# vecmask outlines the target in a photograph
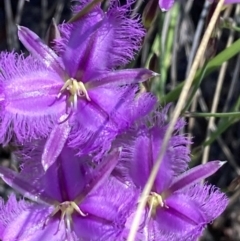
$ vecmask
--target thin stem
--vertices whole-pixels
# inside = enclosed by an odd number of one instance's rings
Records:
[[[199,117],[208,117],[223,118],[236,117],[240,117],[240,112],[234,112],[218,113],[212,113],[210,112],[206,113],[200,112],[202,113],[192,112],[185,112],[184,115],[184,117],[192,118]]]
[[[215,113],[217,109],[220,97],[221,92],[227,69],[228,65],[228,62],[225,62],[221,67],[217,82],[217,84],[214,95],[213,102],[211,109],[211,113]],[[208,139],[211,133],[213,124],[214,124],[215,120],[215,116],[211,116],[213,117],[210,117],[207,128],[207,131],[206,140]],[[210,151],[210,145],[209,145],[204,148],[204,150],[202,160],[202,164],[208,163],[207,162]],[[229,36],[226,48],[230,46],[232,43],[234,39],[234,33],[232,30]],[[231,12],[231,8],[228,8],[228,11],[225,12],[225,15],[229,15]]]

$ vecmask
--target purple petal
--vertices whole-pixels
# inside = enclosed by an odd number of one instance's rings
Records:
[[[212,222],[216,218],[223,212],[227,205],[227,200],[226,196],[217,189],[210,185],[198,185],[198,184],[186,189],[179,191],[168,198],[165,202],[168,208],[162,208],[157,211],[155,226],[157,225],[156,232],[162,233],[161,237],[167,236],[169,239],[172,233],[174,237],[170,240],[194,240],[200,235],[207,224]]]
[[[183,195],[173,195],[165,201],[167,206],[168,204],[168,208],[159,208],[154,219],[155,221],[154,225],[155,227],[152,232],[151,236],[156,236],[158,235],[165,240],[168,238],[173,237],[169,240],[188,240],[191,232],[191,240],[195,240],[195,238],[199,236],[204,227],[205,227],[206,223],[204,219],[204,213],[200,205],[192,200],[187,196]]]
[[[201,206],[198,206],[198,203],[197,203],[192,200],[187,196],[179,194],[174,194],[167,198],[166,202],[165,202],[168,207],[164,210],[167,212],[171,212],[171,213],[179,218],[188,225],[188,224],[192,225],[196,225],[204,222],[205,221],[204,214],[202,211]]]
[[[105,69],[106,55],[105,48],[102,47],[104,40],[104,33],[98,30],[104,22],[101,21],[92,26],[89,26],[87,30],[82,34],[83,30],[87,27],[83,25],[82,22],[77,27],[73,29],[69,40],[66,46],[65,51],[62,57],[64,63],[66,67],[66,70],[70,76],[84,81],[89,77],[85,75],[91,74],[92,71],[98,70]],[[101,59],[101,65],[97,61]]]
[[[65,122],[56,125],[52,130],[47,140],[42,156],[42,164],[45,171],[54,163],[61,152],[65,144],[70,132],[71,128],[68,121],[64,121]],[[64,115],[60,117],[59,122],[63,121],[65,118],[66,120],[66,115]]]
[[[58,228],[59,222],[59,217],[53,216],[55,217],[51,218],[47,224],[45,223],[47,220],[53,209],[36,204],[34,204],[23,210],[7,225],[3,235],[3,240],[13,241],[14,240],[34,241],[45,240],[66,240],[66,231],[63,221]]]
[[[147,131],[144,131],[144,128],[142,131],[138,133],[138,137],[135,141],[133,145],[129,147],[129,150],[133,156],[132,155],[133,160],[130,163],[130,175],[137,186],[143,188],[145,185],[147,181],[153,165],[152,154],[152,148]]]
[[[184,188],[190,185],[197,183],[203,179],[204,179],[215,173],[225,162],[216,161],[212,161],[207,163],[190,169],[179,176],[174,180],[170,188],[168,189],[171,193],[183,188]]]
[[[60,76],[64,77],[64,70],[63,66],[58,57],[53,50],[43,43],[41,39],[33,32],[27,28],[26,27],[18,26],[18,35],[20,40],[23,44],[28,50],[30,52],[35,56],[43,63],[44,63],[47,68],[50,68],[57,72]]]
[[[162,144],[162,141],[166,132],[167,126],[163,123],[165,111],[151,113],[145,124],[145,120],[135,133],[131,133],[129,134],[133,141],[123,142],[123,152],[126,154],[125,161],[129,167],[130,177],[136,185],[142,188],[144,187],[156,160]],[[164,191],[172,182],[173,178],[177,176],[186,169],[189,161],[190,160],[189,155],[190,152],[186,145],[191,142],[184,136],[178,135],[175,131],[175,135],[172,136],[157,175],[157,177],[153,186],[153,191],[160,193]],[[183,126],[182,120],[179,120],[175,128],[178,132]],[[149,127],[147,123],[153,123],[154,127]],[[156,116],[153,118],[150,116]]]
[[[130,19],[130,4],[120,7],[116,4],[105,14],[102,10],[97,7],[84,18],[73,24],[63,25],[62,33],[65,34],[65,38],[61,41],[65,43],[63,58],[67,71],[70,76],[82,81],[85,82],[89,81],[93,75],[101,70],[112,69],[118,66],[125,64],[131,60],[136,52],[140,49],[141,40],[144,34],[143,28],[141,26],[138,19]]]
[[[74,200],[82,191],[86,185],[87,181],[86,176],[89,170],[89,166],[85,165],[91,161],[89,157],[84,156],[80,157],[76,155],[76,151],[65,146],[55,162],[46,172],[46,183],[49,183],[49,186],[45,185],[46,192],[50,194],[54,192],[56,197],[59,202],[63,202],[67,200]]]
[[[113,30],[112,40],[112,44],[110,45],[109,64],[108,62],[109,68],[114,68],[117,66],[121,66],[127,64],[131,60],[132,60],[134,56],[139,50],[141,48],[142,40],[145,34],[145,31],[141,23],[141,20],[136,15],[132,19],[132,11],[131,9],[133,2],[128,0],[126,5],[120,6],[118,1],[112,1],[112,6],[110,6],[108,13],[107,11],[108,23],[107,28]]]
[[[174,3],[174,0],[159,0],[159,6],[162,11],[167,11],[171,8]]]
[[[187,146],[190,142],[185,135],[174,134],[171,138],[169,142],[168,147],[163,158],[161,165],[159,169],[159,173],[155,181],[155,185],[156,191],[161,193],[164,190],[169,187],[172,182],[174,178],[187,169],[188,163],[190,160],[190,151]],[[152,127],[151,132],[153,151],[153,158],[156,162],[159,150],[162,145],[162,142],[168,126],[163,126],[162,128],[158,127]],[[182,121],[179,119],[178,124]],[[175,130],[180,130],[176,128]]]
[[[0,199],[0,236],[1,240],[3,240],[4,234],[4,232],[7,226],[23,211],[27,209],[30,205],[31,204],[23,200],[21,200],[17,201],[16,196],[13,194],[12,193],[9,197],[7,202],[5,204],[3,199]]]
[[[228,197],[217,188],[211,185],[205,185],[197,184],[185,189],[183,190],[185,191],[179,191],[179,193],[181,192],[185,195],[187,196],[186,200],[192,200],[196,203],[197,203],[199,207],[201,207],[205,222],[205,223],[209,223],[211,222],[220,215],[224,211],[227,206],[228,202]]]
[[[156,106],[157,100],[156,95],[155,97],[152,93],[146,92],[148,93],[139,93],[132,103],[132,105],[129,105],[131,111],[130,111],[132,114],[130,123],[134,123],[135,121],[140,119],[142,118],[151,112],[154,108]]]
[[[87,83],[86,85],[88,89],[91,88],[95,88],[99,86],[106,85],[119,85],[134,84],[143,82],[150,78],[151,78],[158,75],[150,70],[146,69],[141,68],[143,69],[133,69],[119,70],[110,72],[110,71],[105,72],[97,74],[97,79],[94,79]]]
[[[0,77],[0,91],[2,96],[1,103],[2,112],[0,116],[1,120],[0,136],[0,140],[3,144],[9,141],[14,133],[19,141],[26,141],[27,139],[36,138],[47,135],[53,124],[58,119],[60,114],[65,111],[65,106],[66,106],[64,98],[60,99],[56,101],[56,98],[62,85],[62,81],[58,75],[46,68],[30,56],[25,59],[21,56],[12,53],[8,54],[3,53],[0,57],[0,66],[1,70]]]
[[[63,38],[56,39],[54,42],[56,51],[61,54],[64,54],[65,51],[69,41],[75,36],[78,37],[74,35],[74,31],[78,30],[78,36],[85,36],[84,35],[89,29],[91,27],[103,19],[104,15],[99,5],[95,7],[92,11],[87,14],[83,16],[75,23],[65,23],[58,25],[59,31],[60,29],[60,34]],[[86,6],[85,5],[89,3],[91,1],[86,0],[77,3],[82,5],[81,7],[77,6],[73,6],[73,10],[76,14],[83,9],[81,8]]]
[[[39,185],[39,180],[41,174],[38,176],[36,176],[32,179],[28,179],[30,178],[26,175],[20,175],[19,173],[15,172],[10,169],[4,167],[0,167],[0,176],[3,180],[8,185],[16,190],[25,197],[26,197],[34,201],[36,201],[44,203],[50,203],[48,204],[54,203],[54,200],[46,194],[44,187],[44,186]]]
[[[106,221],[107,220],[99,220],[96,218],[91,216],[83,217],[82,217],[79,215],[74,216],[73,229],[77,235],[77,237],[82,238],[79,240],[117,240],[113,238],[115,237],[117,230],[118,232],[117,228],[110,224],[112,223],[106,224],[102,222]],[[113,239],[108,239],[109,237]]]
[[[54,200],[60,203],[69,200],[73,200],[82,190],[86,183],[85,178],[87,169],[86,168],[86,163],[90,162],[89,158],[76,156],[76,151],[65,146],[64,147],[54,163],[45,171],[42,165],[42,153],[45,147],[45,143],[41,143],[36,149],[32,151],[30,159],[20,159],[24,164],[22,170],[18,177],[27,179],[28,183],[34,182],[37,187],[42,190],[42,194],[40,196],[41,200],[45,198],[45,196],[50,197]]]
[[[81,210],[88,215],[84,218],[80,218],[79,216],[74,219],[74,229],[77,234],[81,237],[86,240],[125,240],[120,238],[122,234],[126,228],[126,222],[129,216],[134,208],[136,204],[139,193],[137,191],[126,186],[124,186],[115,179],[110,179],[103,185],[85,199],[80,205]]]

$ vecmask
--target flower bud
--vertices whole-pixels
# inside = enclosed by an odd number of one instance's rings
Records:
[[[157,16],[159,10],[158,5],[158,1],[154,0],[150,0],[145,7],[143,13],[142,21],[145,28],[149,29],[152,24],[155,20]]]

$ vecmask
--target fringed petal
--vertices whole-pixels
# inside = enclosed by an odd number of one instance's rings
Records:
[[[143,130],[138,132],[137,135],[138,135],[134,142],[134,146],[129,146],[129,151],[132,152],[132,161],[130,163],[130,176],[137,187],[143,188],[145,185],[151,172],[154,161],[152,158],[152,144],[149,137],[150,137],[148,131],[143,129]]]
[[[209,185],[203,185],[197,184],[183,190],[179,191],[175,193],[165,201],[166,207],[160,208],[158,209],[155,217],[149,220],[147,224],[146,229],[149,237],[156,237],[155,238],[146,239],[153,241],[158,237],[160,238],[156,240],[168,240],[172,241],[177,240],[188,240],[186,241],[196,240],[201,234],[207,224],[212,222],[216,218],[223,212],[227,205],[227,200],[226,196],[213,186]]]
[[[25,179],[29,187],[33,182],[35,188],[33,191],[37,188],[41,190],[40,197],[43,201],[45,197],[49,197],[53,200],[57,201],[61,203],[67,200],[73,200],[81,192],[84,187],[86,183],[85,177],[87,172],[89,171],[89,167],[85,164],[91,162],[91,158],[87,156],[81,157],[77,156],[75,150],[68,148],[66,144],[61,151],[55,162],[45,171],[42,165],[42,153],[45,148],[45,143],[42,142],[37,145],[36,149],[31,152],[31,157],[19,159],[22,163],[22,170],[18,176],[22,179]]]
[[[78,203],[83,199],[91,192],[92,192],[106,181],[117,164],[120,150],[116,149],[108,154],[94,170],[88,164],[92,162],[91,156],[77,156],[75,150],[71,149],[65,145],[54,163],[45,171],[42,165],[41,153],[45,149],[45,145],[41,143],[38,147],[38,150],[33,150],[33,158],[21,159],[22,164],[22,171],[18,173],[6,168],[0,167],[0,174],[5,182],[25,196],[26,196],[32,200],[40,202],[41,201],[52,204],[54,200],[61,203],[67,200],[74,200]],[[79,195],[80,200],[77,199]]]
[[[61,55],[63,55],[69,42],[72,37],[73,32],[76,27],[77,29],[79,38],[78,40],[82,39],[80,37],[91,28],[97,23],[103,19],[104,15],[99,5],[98,5],[87,14],[86,14],[80,18],[77,22],[69,24],[70,23],[65,23],[58,25],[58,27],[61,33],[61,38],[59,38],[54,41],[55,45],[54,49],[57,52]],[[86,6],[86,4],[90,3],[90,1],[89,0],[85,0],[78,3],[82,5],[78,5],[73,9],[75,14],[76,13],[82,10],[82,8]]]
[[[0,199],[0,236],[1,240],[6,240],[8,239],[4,239],[4,233],[8,226],[9,224],[10,226],[11,222],[15,220],[18,216],[20,214],[30,206],[30,203],[26,202],[27,201],[21,200],[17,201],[16,196],[13,194],[12,193],[9,197],[7,202],[5,204],[3,199]]]
[[[228,198],[225,194],[221,192],[221,190],[216,187],[212,185],[205,185],[197,184],[190,187],[178,192],[178,194],[182,192],[185,196],[186,194],[186,199],[190,199],[194,201],[201,208],[205,224],[210,223],[220,215],[221,215],[227,206],[228,202]]]
[[[155,191],[160,193],[168,187],[172,182],[174,177],[178,176],[181,173],[187,169],[190,158],[190,151],[188,146],[191,142],[186,136],[178,134],[179,130],[183,127],[182,119],[179,119],[175,127],[174,135],[170,138],[167,149],[165,153],[157,176],[155,182]],[[151,135],[152,148],[153,158],[154,162],[156,162],[159,154],[166,131],[168,127],[167,125],[163,125],[163,123],[159,123],[159,120],[157,118],[155,125],[149,131]],[[160,122],[163,122],[161,117]]]
[[[69,148],[65,146],[56,160],[46,171],[43,179],[39,180],[39,184],[44,188],[47,195],[51,195],[54,199],[61,203],[67,200],[73,200],[76,196],[83,188],[86,182],[84,178],[86,174],[86,170],[84,166],[87,159],[85,158],[79,158],[74,150]],[[41,159],[40,162],[41,164]]]
[[[111,1],[111,6],[109,10],[106,15],[108,20],[109,26],[107,27],[113,30],[113,34],[112,45],[110,46],[109,65],[110,68],[113,68],[127,64],[131,60],[132,60],[135,54],[140,50],[141,46],[142,39],[145,34],[144,28],[141,23],[141,18],[137,16],[131,16],[132,12],[131,7],[134,1],[128,0],[126,4],[120,7],[118,0]]]
[[[54,240],[59,241],[66,240],[66,232],[64,222],[59,223],[59,218],[54,217],[51,219],[50,215],[54,208],[45,207],[41,205],[37,204],[32,204],[27,208],[20,213],[10,222],[8,224],[3,235],[3,240],[10,241],[20,240],[29,241],[50,240]]]
[[[138,186],[142,188],[145,186],[151,171],[157,159],[167,128],[164,120],[166,119],[166,109],[160,112],[158,111],[152,113],[137,124],[137,127],[133,128],[129,133],[122,136],[116,145],[119,146],[123,146],[123,149],[121,159],[124,163],[129,169],[129,179],[133,181]],[[167,149],[164,156],[153,186],[153,191],[160,193],[171,185],[174,178],[187,169],[188,163],[190,160],[190,151],[187,145],[191,143],[185,136],[178,134],[178,131],[184,126],[182,120],[179,119],[175,127],[175,133],[171,138]],[[150,122],[153,126],[149,126]],[[124,170],[126,168],[119,168]]]
[[[76,22],[69,24],[63,24],[60,28],[63,38],[56,41],[56,47],[58,51],[62,53],[63,60],[67,69],[68,75],[84,82],[89,81],[94,74],[102,70],[109,70],[125,64],[129,62],[133,58],[135,53],[140,49],[141,40],[144,35],[144,31],[138,18],[131,19],[129,16],[131,12],[130,10],[131,2],[123,6],[119,6],[117,0],[115,2],[106,14],[97,6],[89,13]]]
[[[134,189],[124,186],[115,179],[112,178],[86,198],[80,205],[81,210],[88,214],[85,218],[76,217],[74,221],[75,231],[79,236],[86,240],[105,240],[109,241],[114,240],[125,240],[127,236],[124,234],[128,233],[127,220],[132,213],[136,206],[137,200],[139,193]]]
[[[105,42],[105,37],[107,30],[101,30],[103,23],[103,19],[94,25],[88,27],[86,31],[83,32],[82,28],[84,28],[86,23],[84,25],[82,24],[72,29],[71,33],[70,38],[65,48],[64,54],[62,56],[64,64],[65,64],[67,73],[72,77],[84,82],[90,77],[93,72],[95,72],[106,69],[107,56],[106,55],[106,47],[110,44]]]
[[[20,142],[26,141],[35,138],[46,136],[49,132],[61,113],[65,111],[65,102],[64,98],[56,100],[57,95],[62,85],[62,80],[56,73],[46,68],[33,58],[30,56],[24,59],[23,56],[11,53],[8,54],[4,53],[0,55],[0,66],[1,70],[0,77],[0,97],[1,112],[0,117],[1,121],[0,134],[0,143],[8,143],[14,134]]]

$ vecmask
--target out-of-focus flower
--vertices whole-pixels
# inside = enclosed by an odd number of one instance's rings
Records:
[[[138,19],[131,19],[128,15],[130,4],[120,7],[115,4],[105,14],[98,5],[87,14],[74,23],[61,25],[61,32],[62,38],[57,40],[58,55],[40,40],[36,34],[24,27],[19,27],[19,38],[32,55],[26,58],[13,53],[2,53],[0,57],[0,91],[1,95],[0,99],[1,107],[0,117],[1,121],[0,132],[0,142],[5,144],[13,137],[22,142],[37,138],[46,137],[50,134],[43,156],[43,163],[45,170],[52,164],[61,151],[68,137],[70,146],[78,148],[80,154],[98,151],[97,160],[103,152],[109,148],[111,140],[121,131],[128,127],[133,121],[149,112],[155,103],[155,97],[147,93],[136,95],[139,90],[137,84],[155,76],[155,72],[145,69],[114,70],[114,68],[126,63],[133,58],[134,54],[140,47],[140,42],[144,33]]]
[[[159,6],[162,11],[167,11],[171,8],[174,3],[174,0],[159,0]]]
[[[109,177],[118,160],[119,154],[118,150],[113,151],[105,157],[101,164],[94,168],[89,167],[90,160],[89,157],[80,158],[75,156],[72,149],[64,148],[54,164],[45,172],[40,161],[41,156],[36,156],[23,164],[23,168],[21,172],[17,173],[9,169],[1,167],[0,171],[2,179],[17,191],[34,202],[21,201],[17,202],[14,196],[11,196],[6,205],[1,200],[0,209],[0,239],[7,241],[13,241],[17,240],[34,241],[53,240],[58,241],[93,240],[117,240],[117,237],[126,236],[125,231],[125,225],[127,218],[131,212],[132,207],[136,204],[137,193],[133,191],[130,187],[121,184],[114,179]]]
[[[224,162],[215,161],[187,170],[190,152],[186,145],[191,143],[185,136],[176,133],[184,126],[183,120],[179,120],[175,127],[175,133],[170,140],[168,146],[152,188],[151,192],[147,198],[147,204],[143,218],[143,222],[145,222],[145,226],[142,230],[143,240],[152,241],[196,240],[201,234],[206,225],[211,222],[222,213],[227,204],[227,197],[216,188],[210,185],[201,185],[199,181],[213,174],[221,167]],[[145,186],[160,150],[163,139],[166,132],[167,126],[164,122],[164,113],[156,113],[155,118],[155,125],[152,119],[148,123],[135,131],[134,130],[122,136],[115,144],[123,146],[120,164],[114,174],[120,178],[123,183],[131,183],[142,190]]]

